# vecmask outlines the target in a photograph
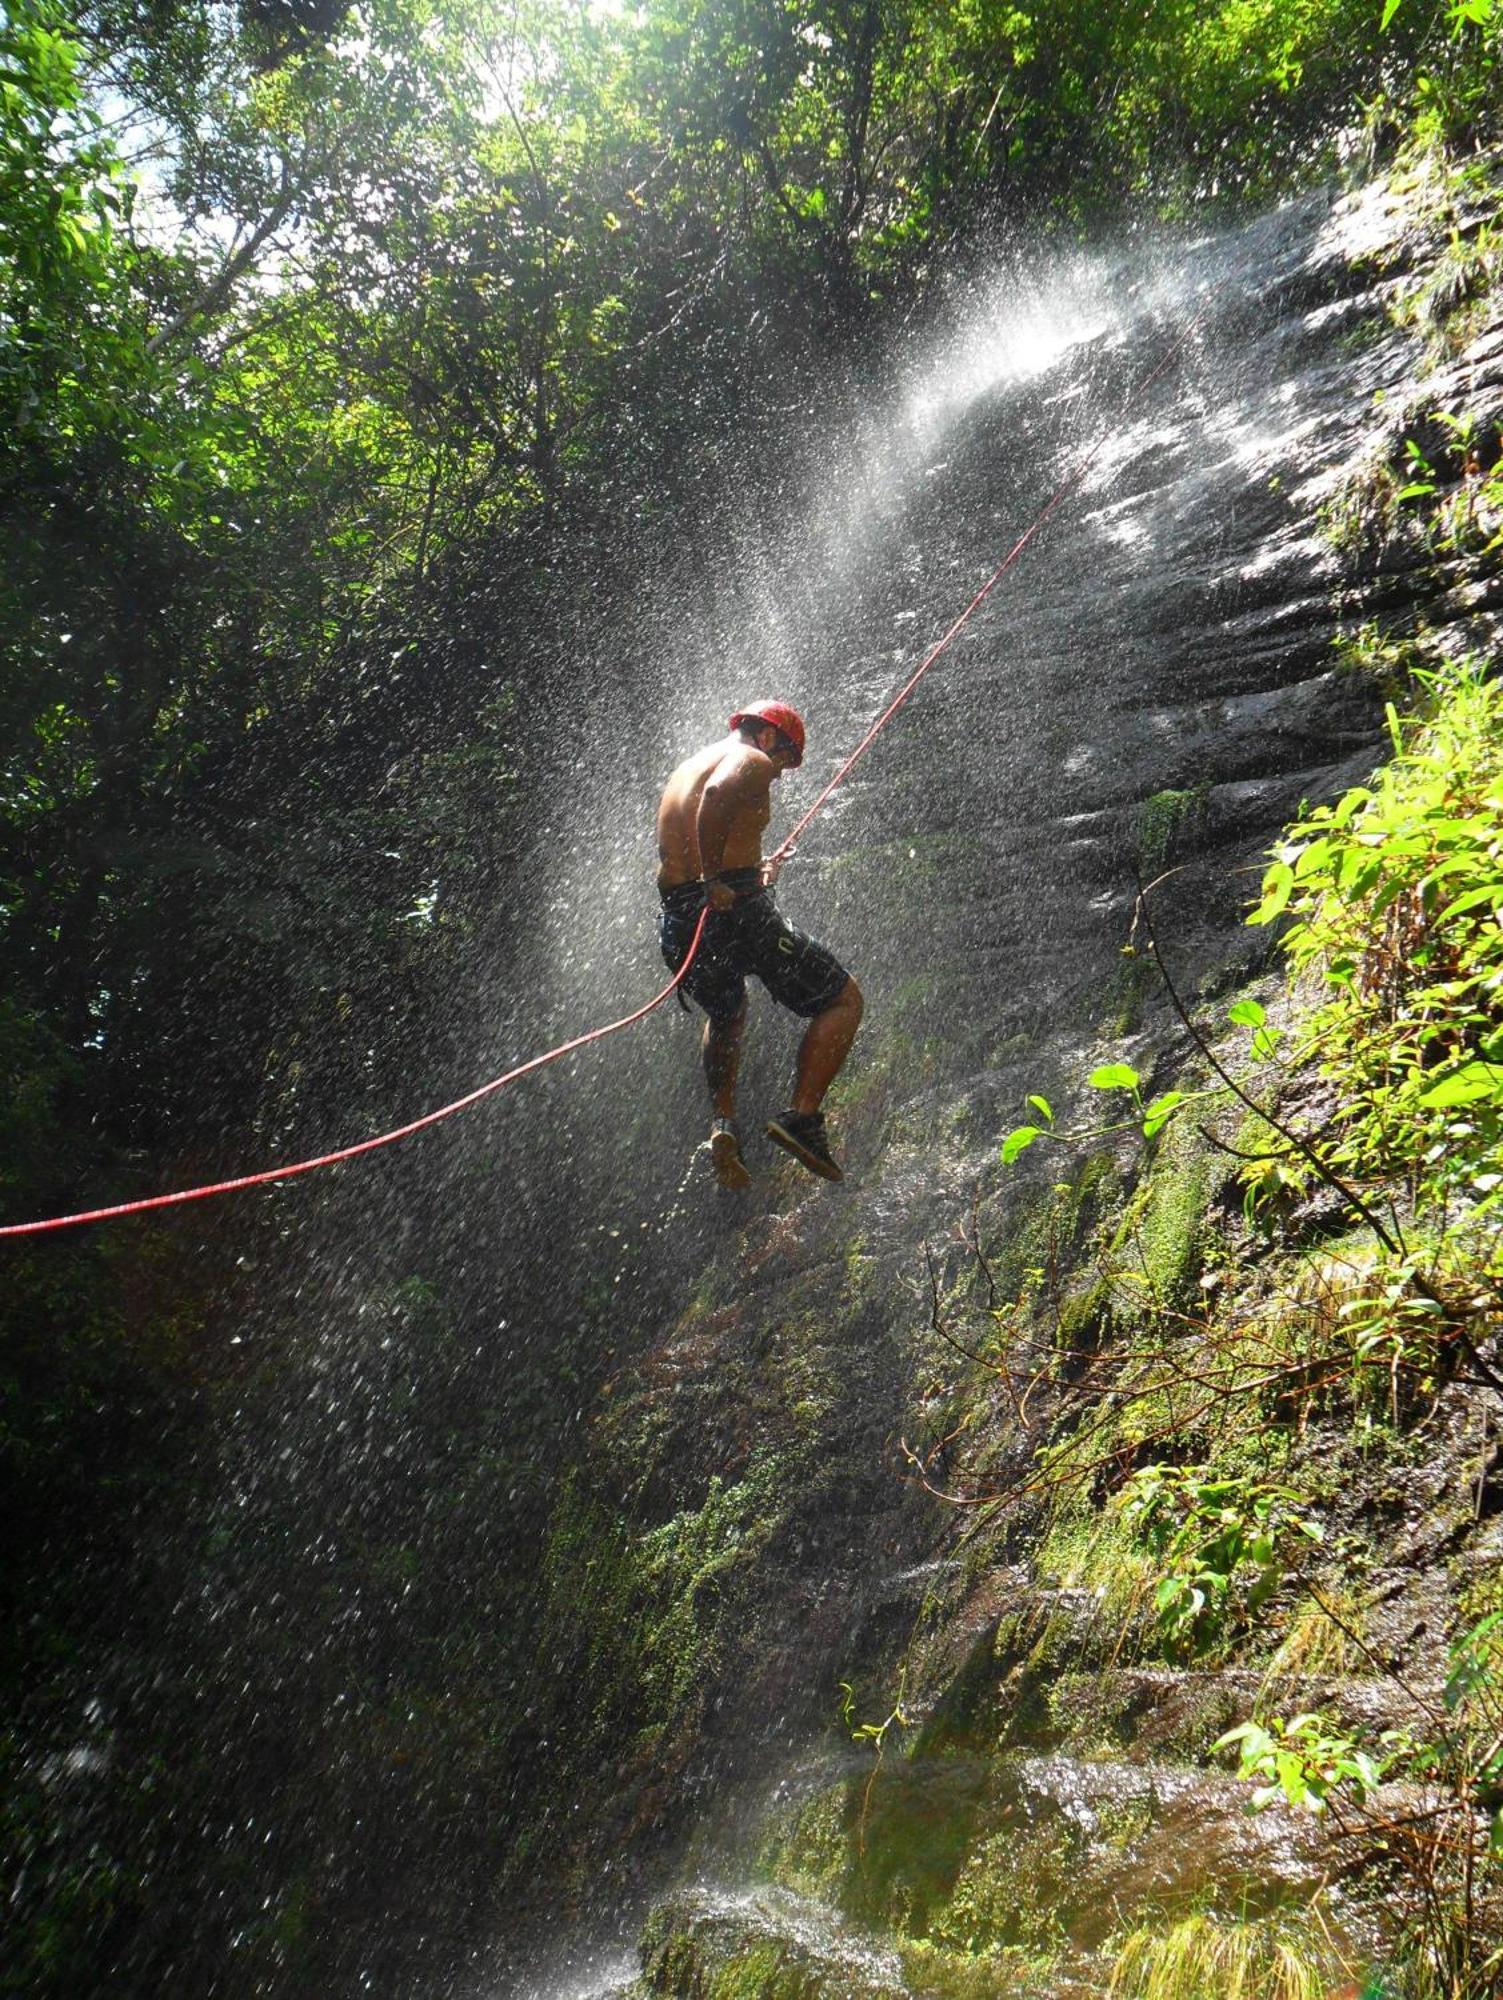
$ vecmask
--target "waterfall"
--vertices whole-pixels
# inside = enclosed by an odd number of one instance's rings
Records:
[[[778,896],[862,981],[868,1020],[830,1108],[849,1179],[833,1192],[753,1145],[754,1190],[727,1200],[710,1181],[695,1030],[673,1007],[446,1129],[270,1206],[245,1254],[256,1280],[235,1303],[245,1392],[199,1461],[200,1517],[156,1530],[161,1573],[181,1573],[162,1629],[133,1630],[100,1696],[128,1739],[170,1720],[172,1812],[154,1820],[150,1773],[100,1760],[59,1769],[81,1828],[126,1828],[143,1861],[147,1917],[114,1966],[121,1992],[173,1975],[186,1993],[249,1995],[311,1948],[323,1989],[479,2000],[575,2000],[624,1990],[642,1909],[697,1853],[717,1921],[729,1899],[725,1798],[765,1797],[823,1753],[843,1669],[916,1619],[942,1542],[942,1516],[905,1480],[895,1441],[931,1395],[925,1245],[954,1246],[980,1201],[1001,1212],[996,1145],[1028,1089],[1050,1088],[1106,1035],[1165,1047],[1174,1029],[1120,956],[1153,811],[1189,816],[1158,924],[1186,984],[1247,965],[1246,870],[1297,808],[1367,770],[1382,732],[1378,697],[1335,670],[1340,563],[1315,526],[1320,500],[1362,451],[1374,396],[1415,361],[1359,255],[1383,237],[1376,203],[1313,195],[1234,228],[1006,254],[945,281],[890,343],[781,386],[705,469],[693,506],[617,526],[635,573],[562,579],[569,627],[540,634],[516,732],[525,826],[504,913],[433,1038],[470,1049],[468,1082],[642,1000],[658,982],[651,816],[663,776],[749,698],[794,700],[810,720],[810,755],[775,798],[785,826],[1085,449],[1109,438],[1088,478],[802,843]],[[749,1130],[781,1100],[795,1033],[757,999],[742,1088]],[[1209,298],[1199,334],[1123,424],[1125,402]],[[1401,574],[1380,581],[1413,609],[1425,585]],[[414,1077],[414,1113],[442,1094]],[[901,1978],[880,1954],[861,1977]]]

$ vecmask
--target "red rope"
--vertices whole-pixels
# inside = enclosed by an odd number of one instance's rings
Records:
[[[661,1005],[682,983],[695,960],[709,908],[701,912],[689,951],[673,979],[647,1003],[621,1018],[591,1030],[534,1057],[454,1101],[393,1130],[318,1156],[211,1184],[47,1219],[0,1226],[0,1238],[28,1236],[121,1217],[287,1180],[392,1145],[450,1117],[563,1056],[636,1024]],[[1016,542],[976,595],[936,643],[836,771],[771,858],[775,864],[788,859],[800,835],[908,700],[916,688],[1060,505],[1079,486],[1107,442],[1119,434],[1128,416],[1150,387],[1169,369],[1197,328],[1215,295],[1231,280],[1223,278],[1161,360],[1130,395],[1112,432],[1104,432]]]
[[[30,1235],[124,1216],[290,1179],[398,1142],[456,1114],[528,1074],[576,1050],[637,1023],[663,1003],[682,984],[696,955],[709,911],[707,906],[700,914],[688,954],[671,981],[648,1002],[623,1017],[582,1034],[532,1058],[456,1100],[391,1131],[313,1158],[220,1182],[54,1218],[0,1227],[0,1237]]]

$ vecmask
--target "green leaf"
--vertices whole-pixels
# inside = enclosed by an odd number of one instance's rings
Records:
[[[1039,1111],[1046,1121],[1052,1123],[1054,1114],[1048,1101],[1039,1095],[1030,1094],[1027,1099],[1028,1104]]]
[[[1145,1112],[1143,1127],[1145,1138],[1154,1138],[1172,1116],[1180,1104],[1185,1101],[1185,1092],[1171,1091],[1159,1096],[1150,1103]]]
[[[1089,1075],[1087,1082],[1090,1087],[1102,1090],[1137,1090],[1141,1082],[1138,1073],[1128,1065],[1117,1063],[1100,1066]]]
[[[1399,8],[1403,4],[1403,0],[1385,0],[1383,11],[1380,22],[1380,30],[1386,32],[1394,19]]]
[[[1503,906],[1503,882],[1492,882],[1463,894],[1443,909],[1435,920],[1437,924],[1445,923],[1455,916],[1486,904],[1495,907]]]
[[[1002,1164],[1010,1165],[1040,1136],[1041,1128],[1031,1125],[1024,1125],[1011,1132],[1002,1143],[1000,1154]]]
[[[1266,1018],[1264,1009],[1258,1001],[1249,998],[1237,1002],[1229,1008],[1227,1017],[1230,1022],[1255,1028],[1262,1027]]]
[[[1480,1061],[1473,1061],[1463,1065],[1422,1094],[1420,1104],[1427,1109],[1440,1109],[1481,1101],[1495,1096],[1503,1097],[1503,1067]]]
[[[1227,1731],[1214,1742],[1211,1748],[1216,1751],[1239,1745],[1245,1746],[1243,1754],[1250,1762],[1272,1748],[1273,1739],[1266,1728],[1254,1721],[1247,1721]]]
[[[1373,793],[1369,787],[1359,786],[1347,792],[1332,810],[1330,821],[1333,827],[1345,828],[1354,816],[1373,799]]]
[[[1312,842],[1301,849],[1293,865],[1297,879],[1302,880],[1328,865],[1333,851],[1333,842],[1326,837]]]
[[[1275,860],[1264,877],[1261,902],[1246,920],[1249,925],[1263,925],[1274,921],[1286,908],[1294,887],[1294,874],[1290,864]]]

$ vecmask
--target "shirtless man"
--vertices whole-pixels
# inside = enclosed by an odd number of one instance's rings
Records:
[[[660,942],[666,964],[676,972],[689,952],[702,907],[710,906],[703,939],[681,989],[705,1011],[702,1061],[715,1112],[709,1144],[719,1184],[736,1189],[750,1185],[735,1121],[735,1093],[746,1008],[746,974],[758,977],[775,1000],[809,1022],[800,1047],[791,1107],[767,1124],[767,1134],[812,1172],[831,1181],[844,1177],[826,1139],[821,1104],[852,1043],[864,1009],[860,989],[832,954],[778,915],[771,894],[778,867],[762,862],[762,835],[771,817],[770,787],[784,771],[802,763],[805,731],[796,709],[772,701],[742,710],[731,718],[729,736],[681,763],[668,781],[658,811]]]

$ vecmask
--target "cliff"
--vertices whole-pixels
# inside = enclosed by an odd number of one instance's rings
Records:
[[[892,534],[861,655],[842,675],[850,719],[908,646],[914,580],[984,575],[998,516],[1121,385],[1141,378],[1208,284],[1222,287],[1181,375],[1112,439],[1086,493],[930,687],[783,894],[789,911],[837,944],[869,990],[868,1027],[831,1105],[852,1172],[834,1192],[769,1159],[703,1265],[634,1319],[549,1522],[509,1883],[568,1883],[572,1923],[608,1942],[591,1990],[753,2000],[798,1996],[1142,1993],[1316,1995],[1389,1969],[1382,1992],[1470,1993],[1496,1911],[1472,1842],[1486,1839],[1487,1782],[1442,1812],[1455,1769],[1413,1751],[1496,1690],[1486,1638],[1471,1694],[1457,1694],[1455,1642],[1498,1606],[1494,1238],[1471,1187],[1447,1211],[1472,1304],[1429,1347],[1362,1312],[1389,1260],[1362,1209],[1434,1247],[1416,1176],[1371,1159],[1333,1179],[1291,1155],[1249,1105],[1341,1159],[1342,1085],[1294,1050],[1323,995],[1244,914],[1285,823],[1363,782],[1391,747],[1382,712],[1416,667],[1487,650],[1496,632],[1493,500],[1503,349],[1485,303],[1491,184],[1477,173],[1449,188],[1389,180],[1091,274],[1115,310],[1026,382],[981,388],[954,418],[941,468]],[[1270,1745],[1262,1777],[1328,1771],[1255,1814],[1224,1734],[1253,1719]],[[555,1992],[558,1906],[522,1948],[519,1990]],[[1171,1091],[1203,1094],[1144,1141],[1140,1105]],[[1129,1064],[1135,1093],[1085,1084],[1109,1064]],[[1045,1130],[1003,1166],[998,1149],[1025,1119]],[[635,1969],[613,1959],[654,1897]]]

